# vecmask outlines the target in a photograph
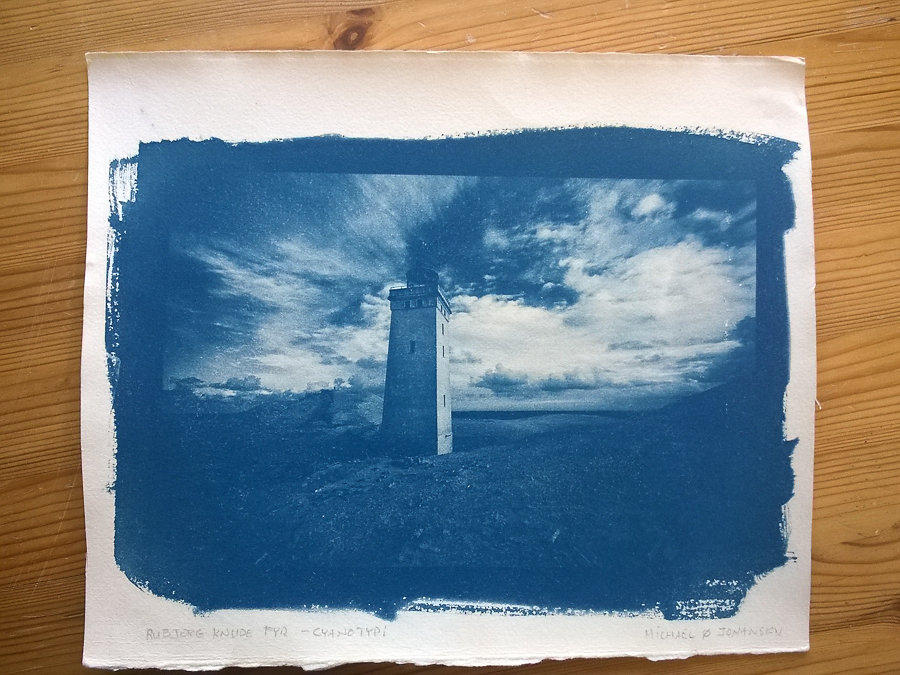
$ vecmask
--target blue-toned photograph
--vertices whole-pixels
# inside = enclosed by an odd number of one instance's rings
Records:
[[[733,617],[756,580],[789,561],[784,506],[793,493],[792,440],[783,436],[788,340],[782,237],[792,225],[793,204],[782,168],[797,148],[784,141],[619,128],[551,130],[415,141],[326,138],[231,144],[215,140],[150,143],[110,167],[110,183],[130,175],[135,191],[111,213],[107,347],[116,428],[115,551],[117,565],[139,587],[206,612],[224,608],[359,609],[390,619],[399,611],[488,611],[510,613],[645,613],[677,620]]]

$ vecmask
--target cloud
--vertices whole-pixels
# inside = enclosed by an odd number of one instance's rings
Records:
[[[732,214],[723,211],[713,210],[703,207],[694,210],[689,216],[695,220],[710,223],[722,230],[726,230],[731,225],[732,219]]]
[[[560,377],[556,376],[550,377],[542,380],[537,383],[537,387],[542,390],[551,392],[577,390],[593,390],[598,388],[598,381],[594,379],[589,380],[572,373],[567,373]]]
[[[218,389],[225,389],[235,391],[258,391],[262,389],[260,378],[253,375],[249,375],[242,377],[234,377],[228,378],[224,383],[213,383],[208,386]]]
[[[538,378],[567,370],[574,360],[581,361],[588,367],[595,359],[580,348],[586,345],[588,336],[566,326],[564,312],[526,305],[521,298],[493,295],[456,297],[453,301],[454,314],[451,318],[450,333],[454,356],[458,350],[463,354],[477,355],[477,358],[456,363],[452,375],[461,387],[470,380],[479,380],[486,371],[482,363],[502,363],[507,369]]]
[[[336,382],[374,392],[382,387],[390,319],[389,288],[401,281],[415,242],[442,254],[442,280],[453,307],[450,329],[453,398],[458,407],[516,404],[596,407],[636,405],[709,386],[709,378],[735,372],[723,364],[753,341],[753,334],[736,328],[755,313],[755,201],[748,187],[724,182],[597,179],[469,178],[446,176],[279,175],[282,185],[263,215],[249,216],[245,226],[204,234],[203,228],[172,238],[180,256],[196,272],[190,298],[179,296],[173,333],[185,348],[170,350],[169,380],[197,377],[207,382],[224,382],[252,374],[264,389],[302,391]]]
[[[508,236],[497,228],[491,227],[487,227],[483,237],[484,246],[488,249],[492,249],[505,250],[509,248],[510,244],[510,240]]]
[[[450,360],[452,364],[479,364],[483,362],[483,359],[479,357],[470,351],[466,351],[460,348],[455,348],[451,353]]]
[[[496,394],[534,399],[544,394],[547,403],[580,390],[583,402],[614,405],[642,396],[653,400],[698,389],[709,375],[728,371],[720,365],[745,342],[730,337],[742,320],[755,314],[755,240],[736,237],[741,245],[707,237],[708,219],[753,222],[753,203],[732,211],[698,212],[699,206],[678,214],[677,192],[684,186],[656,181],[591,181],[578,179],[564,186],[583,207],[579,220],[542,220],[519,229],[530,234],[531,253],[520,258],[531,268],[521,276],[557,277],[543,282],[541,292],[564,289],[569,293],[564,302],[537,304],[525,297],[494,294],[464,295],[455,298],[452,324],[454,348],[481,357],[481,362],[455,362],[452,374],[457,402],[475,401],[484,397],[471,387],[487,388]],[[487,371],[483,363],[504,364]]]
[[[471,179],[447,176],[320,175],[275,176],[269,180],[285,184],[257,213],[237,208],[246,226],[203,230],[200,226],[173,236],[173,244],[189,266],[209,276],[208,286],[189,298],[175,290],[172,313],[183,315],[175,329],[181,343],[170,351],[167,375],[171,380],[196,375],[207,381],[223,380],[233,373],[257,373],[268,388],[304,390],[310,383],[329,382],[339,377],[348,377],[347,366],[363,359],[384,359],[389,321],[387,289],[407,263],[406,238],[423,220],[432,219]],[[193,324],[187,314],[189,305],[204,313],[205,326]],[[270,183],[259,194],[276,193]],[[272,232],[267,238],[259,235],[265,228]]]
[[[507,395],[526,396],[530,398],[539,398],[543,392],[568,392],[574,390],[595,390],[606,383],[594,378],[585,379],[573,373],[567,373],[561,376],[552,376],[537,380],[523,372],[517,372],[506,369],[502,364],[498,364],[492,369],[485,372],[476,380],[472,382],[472,386],[488,389],[495,394],[502,397]]]
[[[695,239],[689,238],[677,244],[652,248],[616,262],[602,273],[592,273],[587,262],[580,258],[570,258],[565,261],[567,283],[581,295],[569,318],[570,322],[595,326],[598,337],[607,344],[638,341],[661,345],[695,344],[701,342],[718,340],[744,317],[754,313],[755,300],[754,251],[737,251],[703,246]]]
[[[631,211],[632,216],[636,218],[644,218],[653,215],[658,215],[662,213],[670,214],[673,210],[673,205],[667,201],[659,194],[654,192],[641,198]]]
[[[516,391],[520,390],[523,386],[528,384],[528,376],[523,373],[517,373],[506,370],[501,364],[497,364],[495,368],[482,374],[478,380],[473,382],[473,386],[486,388],[496,393],[502,394],[506,392]]]

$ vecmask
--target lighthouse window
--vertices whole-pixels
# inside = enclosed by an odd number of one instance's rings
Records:
[[[441,334],[444,335],[444,325],[445,324],[441,323]]]
[[[442,357],[444,357],[446,356],[445,351],[445,347],[446,346],[442,345]]]
[[[446,407],[446,395],[443,395],[443,407]]]
[[[409,352],[410,354],[414,354],[416,350],[416,341],[412,339],[409,343]]]

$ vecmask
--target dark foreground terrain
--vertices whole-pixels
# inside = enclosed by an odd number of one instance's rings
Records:
[[[117,485],[116,559],[130,577],[157,593],[184,600],[203,610],[230,607],[353,606],[388,615],[419,597],[491,601],[559,610],[639,611],[656,608],[670,616],[725,616],[732,613],[755,578],[785,562],[781,507],[790,495],[789,444],[759,442],[752,408],[710,416],[718,403],[713,399],[698,406],[678,406],[655,413],[623,415],[549,413],[518,417],[454,417],[454,453],[445,456],[392,457],[379,445],[376,428],[359,424],[339,425],[319,409],[271,402],[232,412],[174,407],[166,413],[169,443],[153,452],[122,457]]]

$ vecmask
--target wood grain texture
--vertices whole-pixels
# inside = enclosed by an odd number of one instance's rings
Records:
[[[862,4],[842,0],[628,1],[410,0],[364,4],[340,0],[246,2],[238,0],[141,0],[81,1],[5,0],[0,6],[0,490],[0,672],[80,673],[84,547],[79,445],[79,362],[86,221],[87,114],[85,51],[208,49],[443,49],[616,51],[804,56],[807,60],[816,226],[819,375],[813,536],[812,647],[808,654],[695,658],[680,662],[654,663],[636,659],[552,662],[516,669],[524,673],[668,673],[735,672],[865,673],[900,672],[900,274],[900,2]],[[334,669],[336,673],[462,673],[463,669],[362,664]]]

